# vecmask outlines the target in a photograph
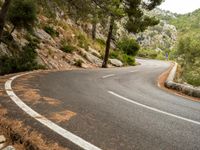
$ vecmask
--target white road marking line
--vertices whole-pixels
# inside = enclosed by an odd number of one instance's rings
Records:
[[[116,92],[109,91],[107,92],[113,95],[126,101],[139,106],[153,111],[163,114],[169,116],[179,119],[189,122],[195,124],[200,125],[200,122],[189,119],[179,116],[178,116],[174,114],[163,111],[149,106],[139,103],[135,101],[122,96],[115,93]]]
[[[95,146],[81,138],[68,131],[64,129],[59,126],[41,115],[35,111],[33,110],[28,106],[18,97],[17,96],[13,91],[11,85],[13,80],[24,75],[26,75],[30,73],[25,73],[27,74],[18,75],[11,78],[5,83],[5,89],[9,97],[24,111],[32,117],[34,118],[41,123],[55,132],[63,137],[67,139],[78,146],[86,150],[101,150],[101,149]]]
[[[130,73],[134,73],[139,71],[137,70],[133,70],[135,71],[130,71]]]
[[[110,74],[102,77],[103,79],[115,76],[115,74]]]

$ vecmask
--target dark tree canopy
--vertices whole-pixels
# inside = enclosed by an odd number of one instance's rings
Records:
[[[8,20],[15,26],[13,27],[22,28],[31,29],[32,27],[32,26],[37,18],[36,6],[33,0],[13,0],[9,9],[8,16]]]

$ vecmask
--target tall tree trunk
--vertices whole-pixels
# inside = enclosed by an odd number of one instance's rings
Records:
[[[0,14],[0,42],[1,44],[1,40],[3,32],[3,31],[5,24],[5,22],[7,14],[11,1],[12,0],[5,0],[5,1],[1,9]]]
[[[109,31],[107,39],[106,44],[105,54],[102,66],[102,68],[107,68],[108,60],[109,56],[110,48],[112,37],[114,25],[114,18],[112,15],[110,19],[110,24]]]
[[[96,35],[97,23],[95,21],[92,25],[92,39],[95,40],[96,39]]]

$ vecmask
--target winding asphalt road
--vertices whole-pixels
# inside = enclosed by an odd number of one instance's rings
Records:
[[[157,79],[160,74],[169,68],[171,63],[153,60],[139,60],[141,65],[135,67],[87,70],[79,70],[60,72],[54,72],[46,74],[33,79],[28,83],[32,88],[39,89],[42,96],[50,97],[59,100],[63,103],[56,107],[48,106],[43,104],[33,105],[26,104],[43,116],[48,116],[49,113],[65,110],[69,110],[78,114],[66,122],[56,123],[61,127],[101,149],[114,150],[196,150],[200,149],[200,103],[187,100],[162,90],[157,85]],[[57,142],[61,142],[62,146],[70,141],[66,139],[56,141],[59,137],[59,135],[50,135],[52,131],[48,131],[51,138]],[[70,149],[79,149],[74,143],[70,145]],[[16,81],[13,82],[14,86]]]

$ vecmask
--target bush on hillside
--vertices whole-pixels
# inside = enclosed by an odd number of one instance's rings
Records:
[[[77,35],[78,42],[78,46],[85,49],[87,52],[89,49],[89,42],[86,36],[80,33],[80,34]]]
[[[34,1],[32,0],[13,0],[9,9],[8,14],[8,20],[14,25],[13,32],[15,28],[15,27],[20,28],[24,28],[29,30],[33,28],[32,27],[37,18],[36,6]]]
[[[186,81],[190,84],[196,86],[200,86],[200,68],[196,68],[191,70],[184,70],[183,74],[183,78],[185,82]]]
[[[24,71],[29,71],[37,69],[44,69],[44,66],[39,65],[36,60],[37,56],[37,52],[35,50],[37,46],[35,43],[30,42],[30,43],[23,47],[21,52],[18,55],[14,56],[8,56],[6,55],[0,56],[0,75],[2,75],[10,73],[14,73]]]
[[[186,37],[182,39],[179,42],[177,49],[177,54],[178,58],[177,60],[183,69],[183,74],[182,79],[186,82],[195,86],[200,86],[200,45],[198,40],[197,39],[199,38],[191,37]]]
[[[138,52],[137,56],[144,58],[156,59],[158,55],[158,54],[159,53],[154,50],[150,50],[142,49]]]
[[[82,67],[83,61],[80,59],[76,59],[75,62],[75,66],[80,67]]]
[[[59,32],[56,31],[53,27],[49,26],[45,26],[44,29],[45,33],[46,32],[53,37],[58,37],[59,36]]]
[[[115,59],[120,59],[118,60],[122,61],[122,62],[126,67],[127,65],[134,66],[135,64],[135,57],[131,56],[126,54],[121,51],[117,50],[113,51],[111,51],[110,56],[110,58]]]
[[[117,44],[116,46],[118,47],[116,48],[124,52],[125,54],[133,56],[136,56],[140,48],[140,46],[134,39],[125,37],[126,38],[121,39]]]
[[[64,45],[62,45],[60,49],[64,52],[67,53],[72,53],[75,49],[76,48],[71,45],[67,44]]]

